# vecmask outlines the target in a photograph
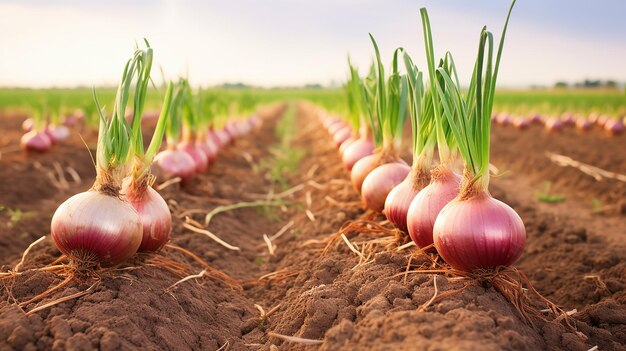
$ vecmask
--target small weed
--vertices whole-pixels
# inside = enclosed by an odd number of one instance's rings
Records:
[[[537,200],[547,203],[558,203],[562,202],[566,200],[566,196],[562,195],[560,195],[550,194],[551,186],[551,181],[550,183],[549,181],[544,183],[544,187],[542,191],[537,191],[536,196]]]
[[[265,265],[265,258],[261,256],[257,256],[254,261],[254,265],[255,264],[259,266],[263,265],[264,263]]]

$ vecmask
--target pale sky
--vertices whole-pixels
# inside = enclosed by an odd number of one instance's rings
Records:
[[[103,0],[0,0],[0,86],[36,87],[115,84],[135,42],[147,36],[155,51],[155,60],[171,77],[188,72],[193,84],[212,85],[228,82],[241,82],[263,86],[340,82],[347,76],[346,54],[365,71],[374,53],[367,32],[375,36],[388,63],[394,48],[401,46],[409,51],[418,65],[424,63],[422,34],[419,7],[428,7],[435,38],[435,49],[439,55],[445,48],[453,52],[461,76],[469,79],[481,27],[485,24],[499,37],[509,3],[505,0],[207,0]],[[518,0],[511,19],[499,80],[500,86],[514,87],[535,84],[553,84],[556,80],[577,81],[587,78],[626,81],[626,0]]]

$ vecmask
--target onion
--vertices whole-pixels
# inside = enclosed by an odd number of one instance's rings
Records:
[[[111,195],[97,191],[87,191],[73,196],[58,207],[53,216],[51,224],[51,232],[53,240],[60,251],[75,261],[82,262],[99,263],[109,266],[119,264],[132,256],[140,246],[142,238],[142,225],[137,211],[131,206],[129,202],[115,195]]]
[[[468,199],[455,199],[443,208],[435,221],[433,234],[435,247],[442,258],[455,269],[466,271],[494,268],[500,266],[507,266],[516,262],[521,255],[525,244],[526,234],[523,222],[517,213],[510,207],[504,203],[491,197],[487,192],[482,191]]]
[[[457,174],[441,166],[432,171],[431,183],[419,192],[415,197],[408,208],[407,217],[407,229],[412,240],[416,243],[418,247],[423,248],[433,243],[433,225],[441,210],[447,203],[451,201],[458,195],[461,177]]]
[[[379,165],[379,160],[380,156],[377,154],[372,154],[362,158],[355,163],[351,170],[351,180],[352,184],[357,192],[361,194],[362,185],[367,175]]]
[[[608,134],[613,136],[621,134],[624,130],[624,125],[621,120],[613,119],[609,119],[604,125],[604,129]]]
[[[343,155],[347,147],[349,146],[357,140],[359,140],[353,136],[350,137],[343,142],[342,142],[338,150],[341,157],[343,157]]]
[[[200,173],[204,173],[208,168],[208,157],[206,153],[202,149],[199,145],[190,141],[181,142],[178,146],[178,150],[182,151],[188,154],[193,159],[195,166],[195,172]]]
[[[52,142],[49,137],[45,132],[39,132],[32,130],[23,135],[20,140],[20,144],[21,148],[28,151],[45,152],[49,150],[52,146]]]
[[[381,212],[384,208],[386,199],[390,191],[406,178],[411,169],[406,163],[396,162],[392,162],[381,165],[370,172],[364,180],[362,185],[361,192],[362,199],[366,207],[376,212]]]
[[[561,130],[563,126],[563,122],[561,120],[554,118],[547,118],[545,122],[545,127],[548,132],[553,133],[559,132]]]
[[[47,130],[49,135],[54,142],[58,142],[67,139],[70,135],[71,133],[68,127],[64,125],[50,125]]]
[[[561,121],[562,121],[564,125],[573,125],[575,124],[575,120],[572,114],[570,113],[564,113],[561,117]]]
[[[575,124],[577,129],[582,131],[586,131],[590,130],[593,125],[594,124],[587,119],[585,118],[580,118],[578,119],[577,119]]]
[[[172,220],[170,211],[167,204],[158,192],[148,185],[129,185],[131,182],[125,182],[122,191],[132,206],[138,213],[142,226],[142,238],[138,251],[145,252],[154,252],[160,250],[168,241],[172,226]]]
[[[368,137],[363,136],[354,142],[347,146],[342,156],[342,161],[345,168],[349,171],[351,171],[356,163],[360,160],[374,152],[374,144],[372,140]]]
[[[351,136],[352,132],[351,128],[347,126],[337,130],[333,135],[333,140],[336,147],[339,148],[339,146]]]
[[[328,130],[329,134],[334,135],[338,130],[348,126],[346,123],[340,120],[336,122],[335,122],[328,127]]]
[[[526,129],[530,126],[530,122],[528,119],[524,118],[518,118],[514,120],[513,119],[513,123],[514,127],[521,130]]]
[[[183,184],[189,182],[195,174],[196,164],[191,156],[187,153],[183,151],[173,149],[170,149],[159,152],[154,158],[154,162],[163,172],[168,177],[180,177]]]
[[[403,181],[390,191],[385,201],[383,213],[389,221],[402,231],[407,232],[407,216],[408,210],[414,198],[424,187],[429,181],[430,175],[428,171],[420,171],[413,168],[411,171]]]
[[[23,121],[22,126],[23,131],[28,132],[32,130],[34,126],[34,121],[32,118],[28,118]]]
[[[204,138],[204,142],[200,143],[199,145],[205,153],[207,156],[208,160],[208,164],[210,165],[215,162],[215,161],[217,157],[218,149],[212,138],[208,135]]]
[[[538,114],[534,114],[530,119],[531,122],[535,124],[543,124],[543,118],[542,116]]]
[[[596,122],[600,127],[604,127],[605,123],[611,119],[608,115],[603,114],[598,116]]]

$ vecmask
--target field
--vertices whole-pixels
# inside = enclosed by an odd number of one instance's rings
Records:
[[[491,137],[491,162],[495,169],[489,190],[497,198],[512,206],[525,222],[527,245],[515,268],[527,276],[526,289],[531,287],[566,314],[550,312],[547,304],[529,290],[515,295],[519,305],[488,280],[476,280],[434,269],[440,263],[435,254],[395,241],[396,231],[383,215],[364,209],[314,104],[333,104],[338,91],[314,90],[254,91],[266,105],[259,112],[262,125],[220,151],[220,157],[207,173],[197,175],[188,185],[155,183],[172,212],[173,226],[170,243],[157,254],[139,254],[121,265],[74,279],[38,300],[33,298],[64,281],[64,276],[40,268],[53,264],[61,256],[50,237],[50,222],[55,209],[71,195],[90,189],[96,175],[88,150],[95,152],[96,133],[86,128],[44,154],[27,154],[15,149],[22,135],[21,124],[27,116],[16,100],[29,104],[42,92],[4,90],[0,92],[0,272],[22,272],[0,279],[0,349],[113,350],[133,348],[183,350],[403,350],[408,349],[457,350],[625,350],[626,341],[626,181],[603,176],[597,179],[575,167],[557,163],[548,156],[555,154],[617,174],[626,174],[625,135],[608,136],[598,128],[583,133],[570,127],[552,134],[536,123],[523,130],[494,124]],[[623,92],[502,92],[497,95],[496,110],[525,111],[548,104],[560,112],[617,113],[624,110]],[[69,107],[80,107],[90,90],[58,91]],[[207,214],[232,207],[213,216],[203,235],[188,228],[202,227]],[[220,245],[205,234],[207,229],[230,246]],[[515,308],[528,305],[542,314],[538,315]],[[103,100],[112,100],[114,91],[103,90]],[[148,101],[146,110],[157,109],[158,101]],[[412,158],[407,146],[401,156],[408,162]],[[29,245],[44,235],[44,239],[29,249]],[[147,125],[146,135],[155,127]]]

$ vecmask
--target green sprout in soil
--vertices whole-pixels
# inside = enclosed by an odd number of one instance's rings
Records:
[[[537,191],[536,196],[537,200],[547,203],[558,203],[562,202],[566,200],[566,196],[562,195],[558,195],[552,194],[550,192],[552,183],[548,181],[544,183],[544,187],[542,191]]]

